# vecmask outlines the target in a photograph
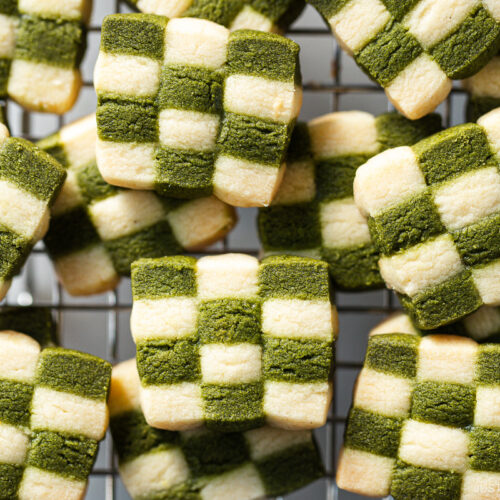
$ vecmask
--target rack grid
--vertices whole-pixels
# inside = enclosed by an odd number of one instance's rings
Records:
[[[126,359],[125,352],[132,354],[130,350],[132,346],[127,324],[131,309],[130,280],[123,280],[117,290],[97,297],[76,300],[67,296],[57,281],[40,243],[34,250],[21,276],[17,277],[4,305],[27,305],[31,304],[50,307],[54,312],[64,338],[67,334],[69,342],[63,341],[65,346],[74,347],[74,331],[67,328],[72,323],[67,319],[73,314],[79,314],[81,328],[93,330],[87,339],[78,338],[76,347],[85,350],[87,340],[91,344],[90,350],[113,363]],[[397,298],[387,290],[357,294],[336,293],[340,322],[340,336],[336,358],[336,377],[334,398],[327,425],[317,433],[324,456],[327,473],[324,479],[312,486],[285,498],[289,500],[351,500],[362,498],[339,490],[335,483],[336,457],[342,436],[352,385],[362,364],[368,329],[386,315],[398,309]],[[330,77],[319,82],[312,79],[307,73],[303,75],[305,96],[323,94],[329,95],[330,108],[322,110],[321,114],[342,109],[340,99],[345,95],[358,96],[374,95],[384,99],[383,89],[368,81],[359,83],[346,83],[344,78],[347,55],[337,46],[329,30],[318,20],[313,27],[293,28],[287,33],[291,37],[305,37],[304,45],[314,43],[319,39],[326,39],[332,46],[331,61],[315,61],[315,65],[322,64],[331,66]],[[129,499],[119,479],[112,441],[108,435],[101,448],[97,463],[91,477],[87,500],[124,500]],[[6,102],[6,112],[12,125],[17,125],[16,134],[35,141],[47,135],[71,120],[64,116],[56,118],[56,128],[52,131],[36,125],[33,114],[21,109],[15,104]],[[197,256],[210,255],[235,251],[258,256],[259,250],[257,243],[243,247],[235,246],[230,236],[220,244]],[[460,88],[454,88],[447,100],[440,106],[439,111],[443,116],[445,126],[452,125],[452,110],[458,109],[454,97],[464,93]],[[130,11],[121,0],[99,0],[107,5],[105,14]],[[100,30],[100,16],[88,29],[89,37],[94,33],[97,43]],[[96,349],[94,341],[103,334],[98,329],[105,327],[105,344]],[[244,224],[243,232],[256,231],[246,217],[240,224]],[[91,78],[84,78],[83,88],[93,90],[93,82]],[[82,116],[94,111],[91,106],[85,106]],[[364,109],[362,104],[355,109]],[[386,109],[392,108],[386,103]]]

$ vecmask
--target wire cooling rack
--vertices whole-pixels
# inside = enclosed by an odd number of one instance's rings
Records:
[[[115,292],[84,299],[75,299],[67,295],[58,284],[41,243],[35,249],[20,277],[16,278],[6,300],[7,305],[41,305],[51,307],[59,322],[63,346],[90,352],[115,363],[133,357],[134,349],[129,328],[131,304],[130,280],[124,279]],[[286,496],[287,500],[354,500],[362,497],[338,490],[334,481],[336,459],[340,445],[354,381],[362,364],[369,329],[398,307],[397,300],[387,291],[351,294],[337,293],[336,299],[340,318],[340,335],[337,347],[335,395],[327,425],[315,432],[323,453],[327,470],[325,478],[299,492]],[[340,50],[323,22],[310,6],[289,32],[289,36],[300,43],[304,85],[304,103],[302,118],[307,120],[330,111],[357,109],[379,114],[390,108],[382,90],[367,79],[349,57]],[[99,47],[100,27],[103,17],[108,14],[130,10],[118,0],[100,0],[95,2],[93,19],[89,30],[88,51],[83,64],[84,86],[75,108],[63,117],[26,112],[14,103],[7,103],[7,114],[13,135],[35,140],[44,137],[77,118],[95,111],[96,99],[93,89],[92,74]],[[130,500],[119,478],[111,440],[108,436],[103,444],[89,484],[86,500]],[[202,255],[230,252],[242,252],[257,256],[259,248],[255,225],[256,209],[239,210],[240,223],[224,242],[217,244]],[[449,126],[463,121],[465,97],[460,89],[456,88],[438,110],[443,116],[445,125]]]

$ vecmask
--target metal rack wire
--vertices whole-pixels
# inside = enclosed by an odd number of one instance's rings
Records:
[[[336,455],[343,429],[352,383],[360,368],[366,342],[367,324],[374,324],[384,316],[398,308],[394,295],[386,291],[361,294],[336,294],[341,326],[336,362],[337,374],[335,395],[327,426],[317,434],[323,449],[327,473],[323,483],[286,497],[291,500],[352,500],[361,497],[338,491],[334,480]],[[81,328],[93,326],[97,317],[104,316],[105,338],[105,345],[100,345],[96,353],[114,363],[125,359],[123,344],[128,342],[129,351],[131,344],[127,323],[131,308],[130,285],[126,279],[116,291],[100,296],[82,300],[72,299],[62,290],[48,264],[42,246],[37,246],[29,260],[24,273],[7,297],[6,304],[11,305],[34,303],[52,308],[63,333],[67,330],[68,318],[73,314],[79,314]],[[320,62],[326,65],[331,64],[331,79],[319,82],[311,80],[309,75],[304,74],[304,95],[327,94],[330,98],[330,107],[322,112],[342,110],[341,97],[349,95],[372,95],[383,96],[383,90],[370,82],[350,84],[344,80],[346,55],[335,45],[329,30],[319,23],[317,27],[290,30],[290,37],[307,37],[306,43],[314,43],[320,38],[327,38],[333,49],[332,60]],[[92,500],[124,500],[129,498],[119,480],[112,442],[109,436],[102,445],[96,468],[92,474],[87,499]],[[7,116],[17,112],[20,135],[32,140],[38,140],[52,131],[37,130],[33,122],[32,112],[22,111],[14,104],[7,104]],[[257,255],[259,251],[257,243],[244,248],[234,246],[230,237],[204,255],[235,251]],[[445,125],[449,126],[452,122],[453,98],[463,92],[459,89],[455,89],[441,108]],[[34,290],[33,283],[43,272],[43,281],[50,282],[49,292],[39,294]],[[114,12],[122,12],[124,7],[119,0],[108,0]],[[101,32],[99,24],[89,27],[89,34]],[[84,82],[84,89],[93,89],[93,81],[87,78]],[[56,124],[59,128],[65,124],[65,117],[59,117]],[[243,231],[255,231],[252,226],[246,223]],[[90,333],[89,337],[101,337],[101,332]],[[77,347],[81,348],[84,342],[79,339]],[[91,113],[94,109],[88,108],[84,112]],[[350,355],[354,349],[357,355]],[[344,401],[339,400],[343,393]]]

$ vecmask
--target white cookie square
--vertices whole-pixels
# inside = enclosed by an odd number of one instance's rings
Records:
[[[418,422],[414,420],[407,420],[403,426],[398,454],[400,459],[412,465],[427,468],[447,471],[464,472],[467,468],[469,458],[468,454],[469,438],[467,432],[459,429],[432,424]]]

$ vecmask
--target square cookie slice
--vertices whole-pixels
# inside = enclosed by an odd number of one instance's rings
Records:
[[[106,362],[93,356],[61,348],[51,347],[42,350],[37,342],[24,334],[3,330],[0,334],[1,354],[0,383],[0,443],[0,487],[6,498],[51,500],[58,497],[70,500],[80,500],[84,497],[88,478],[97,455],[99,441],[104,438],[108,423],[107,396],[111,374],[111,366]]]
[[[201,249],[224,237],[236,223],[236,215],[234,209],[212,196],[191,200],[175,200],[166,198],[149,191],[134,191],[115,187],[106,183],[97,169],[95,157],[97,134],[95,114],[60,129],[58,133],[40,141],[38,145],[53,156],[66,168],[67,178],[52,210],[52,222],[44,241],[55,266],[58,277],[67,291],[73,295],[87,295],[112,290],[117,284],[121,276],[130,274],[130,266],[133,261],[143,257],[156,257]]]
[[[140,385],[135,360],[130,360],[113,367],[110,398],[110,425],[119,460],[120,475],[129,493],[134,500],[153,500],[159,498],[169,498],[199,500],[255,500],[265,497],[273,497],[287,494],[323,476],[324,472],[316,444],[310,431],[289,431],[264,427],[243,433],[220,433],[208,430],[177,432],[159,430],[148,425],[140,408]]]
[[[261,262],[247,255],[228,254],[196,260],[188,257],[168,257],[160,259],[142,259],[132,265],[133,307],[131,321],[132,334],[137,346],[137,362],[141,383],[141,403],[146,420],[154,427],[172,430],[184,430],[204,425],[214,430],[240,431],[258,427],[266,423],[289,429],[309,429],[324,426],[332,394],[333,353],[337,330],[337,314],[332,299],[326,262],[300,257],[269,257]]]
[[[326,20],[342,46],[368,75],[385,89],[387,96],[397,109],[410,119],[417,119],[434,110],[448,95],[452,87],[451,80],[469,77],[478,72],[497,53],[500,46],[500,8],[496,0],[399,0],[310,0]]]
[[[403,305],[420,329],[433,329],[458,320],[474,312],[482,305],[500,306],[500,236],[498,231],[500,212],[500,162],[498,154],[500,150],[500,111],[493,111],[479,119],[478,124],[467,124],[452,128],[424,140],[411,147],[402,147],[389,150],[371,159],[357,170],[354,185],[354,195],[357,206],[367,218],[372,238],[381,253],[379,264],[382,276],[388,286],[399,293]]]
[[[271,207],[260,209],[258,219],[259,234],[266,254],[292,254],[320,257],[329,264],[330,273],[336,286],[345,290],[362,290],[382,287],[384,283],[378,269],[379,254],[370,237],[367,223],[356,208],[353,196],[353,183],[356,169],[374,155],[388,148],[413,144],[441,130],[440,119],[436,114],[416,121],[411,121],[395,113],[387,113],[376,118],[368,113],[353,111],[332,113],[315,119],[306,124],[302,123],[295,127],[287,157],[287,168],[283,181]]]
[[[390,494],[396,500],[415,498],[426,500],[489,500],[495,498],[500,488],[500,463],[498,459],[500,442],[500,346],[493,344],[478,345],[471,339],[447,335],[429,335],[423,338],[398,333],[374,335],[370,338],[365,363],[355,387],[353,406],[349,415],[337,473],[337,482],[340,488],[368,496],[381,497]]]
[[[61,114],[71,109],[77,98],[82,84],[79,67],[85,51],[86,25],[90,16],[91,0],[5,0],[0,4],[0,28],[2,32],[2,41],[0,45],[0,95],[9,96],[27,109]]]
[[[49,155],[28,141],[18,138],[10,138],[6,127],[0,123],[0,292],[0,300],[4,298],[10,286],[11,280],[21,269],[35,244],[42,239],[48,230],[50,215],[50,209],[64,181],[66,174],[60,165]]]
[[[154,190],[161,194],[178,198],[195,198],[215,193],[222,201],[239,206],[260,206],[269,204],[278,188],[283,172],[282,166],[292,131],[302,100],[297,44],[281,36],[255,31],[240,30],[232,33],[222,26],[203,19],[184,18],[171,20],[161,16],[139,14],[108,16],[104,21],[101,48],[95,71],[95,85],[99,100],[97,115],[98,130],[97,163],[102,176],[109,183],[127,188]]]
[[[284,32],[300,14],[304,7],[304,0],[282,0],[270,2],[263,2],[259,0],[129,0],[129,3],[145,13],[162,15],[172,18],[181,16],[205,19],[223,25],[231,30],[246,29],[277,33]]]

